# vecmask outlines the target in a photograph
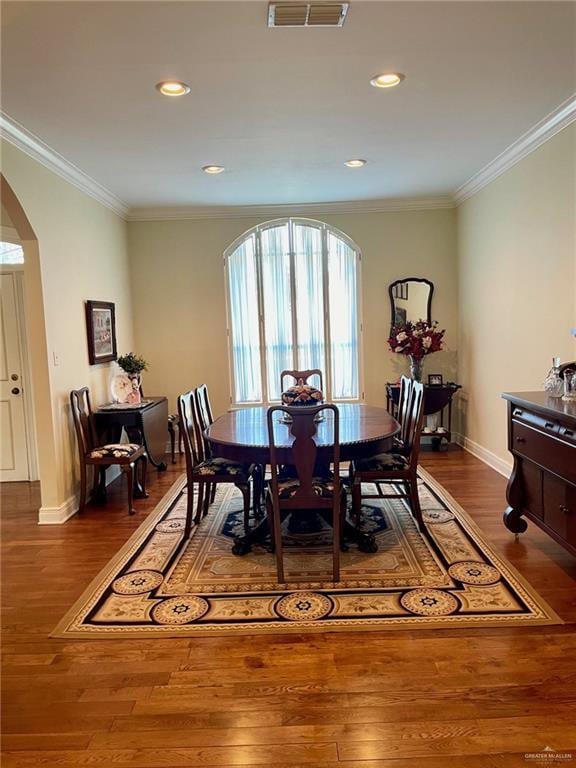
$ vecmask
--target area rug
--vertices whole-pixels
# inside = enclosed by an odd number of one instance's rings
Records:
[[[314,632],[323,631],[512,626],[555,624],[563,622],[512,567],[489,544],[466,512],[423,470],[419,470],[419,490],[423,514],[431,541],[418,531],[404,499],[363,499],[362,528],[375,534],[379,550],[373,554],[361,553],[353,543],[341,556],[341,582],[335,586],[331,580],[331,529],[318,528],[302,536],[285,531],[285,564],[287,579],[297,574],[299,581],[277,584],[274,555],[263,545],[254,546],[252,553],[239,557],[230,552],[234,535],[242,532],[242,497],[233,486],[220,486],[209,514],[195,530],[186,545],[182,539],[187,491],[184,477],[178,480],[133,536],[92,583],[56,628],[54,637],[132,637],[199,636],[231,633]]]

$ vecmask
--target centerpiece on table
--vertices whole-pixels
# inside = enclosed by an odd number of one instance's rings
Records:
[[[117,358],[117,363],[124,372],[113,377],[111,386],[113,399],[115,402],[138,405],[141,401],[141,372],[148,369],[148,365],[145,359],[130,352]]]
[[[442,349],[445,330],[439,330],[437,321],[430,323],[422,319],[415,322],[408,322],[392,326],[388,343],[391,350],[396,353],[405,355],[410,358],[410,376],[417,381],[421,381],[423,362],[424,357]]]
[[[298,379],[297,383],[283,392],[281,398],[283,405],[290,407],[312,407],[323,403],[323,394],[320,390],[313,386],[306,384],[303,379]],[[284,421],[291,422],[290,417],[286,415]]]

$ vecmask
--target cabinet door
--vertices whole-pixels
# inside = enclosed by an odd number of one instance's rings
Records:
[[[544,522],[564,539],[573,545],[576,545],[576,487],[552,475],[544,474],[543,494],[544,498]]]
[[[543,516],[542,493],[542,470],[534,464],[525,460],[521,462],[522,490],[522,507],[536,517],[542,520]]]

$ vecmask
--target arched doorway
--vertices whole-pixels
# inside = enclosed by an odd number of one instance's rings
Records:
[[[21,390],[15,397],[23,396],[26,413],[27,444],[29,464],[29,479],[40,481],[41,506],[48,507],[58,500],[57,489],[56,458],[44,313],[39,245],[34,231],[19,201],[4,176],[0,173],[0,193],[2,208],[5,212],[15,236],[13,240],[18,240],[24,256],[21,272],[21,313],[20,324],[24,346],[22,372],[6,371],[9,377],[18,375],[18,379],[13,381],[13,389]]]

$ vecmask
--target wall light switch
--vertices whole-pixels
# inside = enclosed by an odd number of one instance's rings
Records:
[[[60,357],[58,353],[54,351],[53,354],[53,362],[54,366],[58,366],[60,363]]]

